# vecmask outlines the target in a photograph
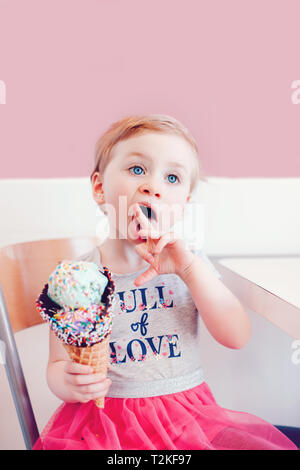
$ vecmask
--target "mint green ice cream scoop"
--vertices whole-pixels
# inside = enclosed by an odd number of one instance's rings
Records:
[[[107,277],[99,271],[98,267],[95,263],[83,261],[77,261],[63,260],[50,275],[48,283],[48,296],[55,302],[62,307],[67,306],[73,308],[88,307],[93,304],[101,304],[102,295],[108,282]]]

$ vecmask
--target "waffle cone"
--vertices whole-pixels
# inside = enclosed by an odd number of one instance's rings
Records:
[[[107,376],[107,372],[109,367],[109,346],[110,334],[101,342],[97,343],[92,346],[88,347],[79,347],[71,345],[64,343],[64,347],[65,347],[72,361],[78,363],[91,366],[94,370],[94,373],[101,373]],[[101,397],[94,400],[94,401],[98,408],[104,408],[104,397]]]

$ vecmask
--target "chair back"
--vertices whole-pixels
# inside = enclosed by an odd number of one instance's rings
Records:
[[[21,330],[38,324],[44,322],[36,309],[35,302],[45,283],[48,282],[49,275],[55,268],[58,263],[63,259],[71,259],[92,249],[96,244],[96,238],[92,237],[85,238],[66,238],[60,239],[42,240],[30,242],[20,243],[0,248],[0,282],[3,292],[6,305],[9,315],[11,326],[14,333]]]
[[[97,237],[82,237],[80,238],[64,238],[20,243],[0,248],[0,350],[17,412],[25,443],[27,449],[31,449],[39,435],[26,384],[15,340],[14,333],[44,322],[36,308],[36,301],[44,286],[48,281],[50,273],[54,270],[58,263],[64,259],[73,259],[93,249],[97,244]]]

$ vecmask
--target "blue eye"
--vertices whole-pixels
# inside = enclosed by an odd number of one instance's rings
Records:
[[[143,171],[143,170],[140,166],[136,165],[128,169],[131,170],[133,169],[134,170],[137,168]],[[136,175],[140,175],[142,173],[137,173],[134,171],[132,172]]]
[[[131,167],[130,166],[129,171],[135,175],[141,175],[144,171],[142,167],[138,165],[135,165]],[[171,183],[176,183],[177,180],[178,184],[180,182],[178,177],[177,176],[173,174],[169,174],[168,177],[168,181]],[[169,179],[172,178],[172,180]]]
[[[173,180],[174,181],[170,181],[169,177],[172,177],[177,178],[178,181],[178,177],[176,175],[170,174],[168,178],[170,182],[176,182]]]

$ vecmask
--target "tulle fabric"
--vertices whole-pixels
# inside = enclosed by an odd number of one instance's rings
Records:
[[[148,449],[153,450],[257,450],[297,450],[296,446],[288,438],[272,425],[257,416],[244,412],[225,409],[217,404],[208,385],[204,382],[198,386],[186,391],[161,396],[142,398],[115,398],[105,397],[105,409],[98,409],[92,401],[85,404],[75,403],[65,403],[60,406],[44,429],[35,445],[33,450],[144,450]]]

